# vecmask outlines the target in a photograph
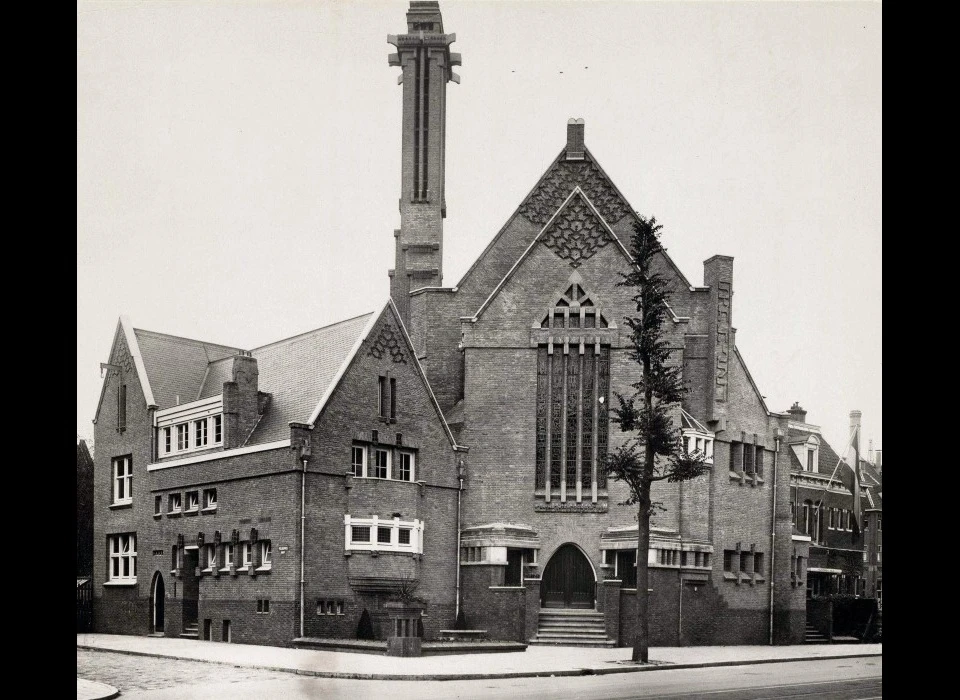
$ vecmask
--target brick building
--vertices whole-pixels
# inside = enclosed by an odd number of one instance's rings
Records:
[[[584,122],[571,119],[557,157],[456,286],[442,287],[446,89],[459,62],[436,2],[411,2],[406,33],[387,37],[396,48],[388,64],[401,68],[403,169],[395,268],[389,271],[391,300],[379,311],[259,348],[241,349],[136,329],[120,317],[95,422],[95,625],[100,632],[195,634],[207,639],[284,644],[299,636],[354,637],[362,610],[368,610],[381,637],[384,598],[411,580],[427,603],[423,633],[432,639],[463,611],[469,625],[497,639],[629,645],[635,635],[636,515],[623,484],[605,478],[601,458],[625,439],[607,413],[613,392],[627,393],[638,375],[622,320],[634,310],[629,293],[615,284],[631,261],[625,245],[637,214],[586,147]],[[714,465],[706,476],[681,484],[657,484],[655,496],[665,507],[654,518],[650,550],[653,645],[798,643],[803,640],[811,538],[793,531],[791,484],[795,416],[769,411],[737,348],[732,318],[733,258],[717,254],[704,262],[703,284],[692,283],[663,252],[657,270],[673,281],[671,341],[691,390],[674,418],[690,448],[705,451]]]

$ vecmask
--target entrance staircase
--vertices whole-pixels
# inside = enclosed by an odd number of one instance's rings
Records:
[[[604,613],[593,610],[587,610],[556,608],[540,608],[537,636],[529,641],[530,644],[596,647],[616,647],[616,641],[608,638],[606,634]]]
[[[805,632],[805,643],[810,644],[826,644],[830,643],[830,640],[809,623],[807,622]]]
[[[180,638],[193,639],[199,639],[198,622],[185,623],[183,632],[179,636]]]

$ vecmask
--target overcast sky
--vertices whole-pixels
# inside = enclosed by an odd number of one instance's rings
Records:
[[[662,222],[667,250],[692,284],[702,284],[702,262],[716,253],[734,256],[733,320],[741,353],[771,410],[782,411],[798,400],[837,450],[846,443],[849,410],[863,411],[863,444],[882,448],[882,6],[878,3],[447,2],[441,1],[445,30],[456,33],[462,83],[448,85],[444,285],[453,287],[563,148],[568,117],[585,118],[587,146],[637,211]],[[401,91],[385,35],[405,32],[406,2],[79,2],[77,8],[77,433],[89,437],[117,317],[127,314],[135,327],[250,348],[379,308],[386,299],[399,211]]]

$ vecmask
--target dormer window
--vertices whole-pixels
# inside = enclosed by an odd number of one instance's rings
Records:
[[[222,409],[222,396],[216,396],[162,410],[157,412],[155,422],[157,429],[157,456],[161,458],[208,449],[222,445],[224,441],[224,427]]]
[[[681,409],[681,432],[684,448],[689,456],[698,453],[704,457],[705,464],[713,464],[714,446],[714,434],[690,414]]]
[[[816,471],[815,470],[816,450],[812,448],[808,448],[806,453],[807,459],[806,470],[810,472]]]

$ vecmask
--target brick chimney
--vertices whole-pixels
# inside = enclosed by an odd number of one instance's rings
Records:
[[[875,467],[882,476],[882,450],[878,449],[875,453]]]
[[[806,423],[806,419],[807,411],[803,409],[799,404],[799,402],[795,402],[787,412],[795,422]]]
[[[262,412],[261,397],[258,387],[258,362],[248,351],[243,351],[233,357],[232,380],[223,383],[224,449],[230,449],[242,446],[254,429]]]
[[[585,129],[585,123],[583,119],[573,118],[568,120],[567,129],[566,160],[583,160],[585,156],[585,147],[584,143]]]

